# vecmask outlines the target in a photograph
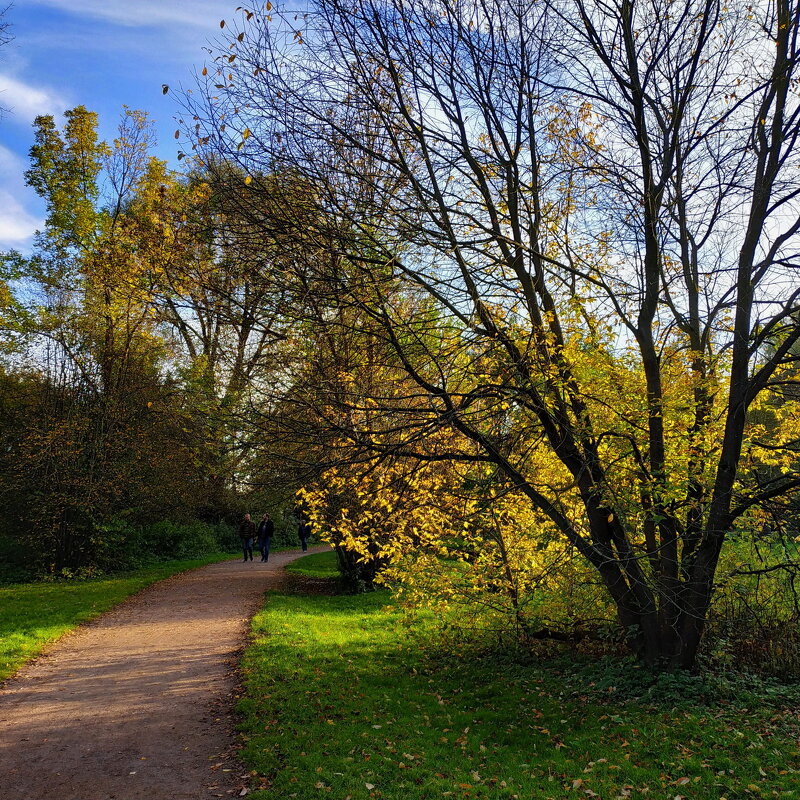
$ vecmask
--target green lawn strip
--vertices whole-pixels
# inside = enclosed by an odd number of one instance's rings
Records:
[[[127,573],[107,577],[82,580],[62,580],[16,584],[0,587],[0,680],[6,679],[28,660],[40,654],[44,647],[80,624],[97,616],[148,585],[177,573],[229,558],[230,554],[213,554],[201,558],[161,562]]]
[[[287,565],[285,569],[290,572],[300,574],[308,577],[319,578],[331,578],[338,579],[340,575],[337,564],[337,558],[334,549],[326,552],[307,555]]]
[[[555,670],[479,659],[441,658],[424,623],[410,631],[384,592],[359,596],[314,597],[273,594],[253,624],[254,640],[243,658],[245,693],[240,703],[245,760],[261,785],[250,795],[254,800],[281,797],[313,798],[329,796],[341,800],[443,798],[601,798],[634,797],[665,799],[800,797],[797,715],[787,711],[703,707],[696,710],[653,708],[574,694]]]

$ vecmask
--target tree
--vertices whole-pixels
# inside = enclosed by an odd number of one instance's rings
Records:
[[[756,5],[699,0],[621,0],[606,6],[568,0],[530,4],[436,0],[424,3],[319,0],[307,14],[242,12],[207,79],[204,106],[195,101],[201,157],[237,160],[248,173],[296,174],[316,188],[317,217],[332,221],[326,234],[337,255],[375,289],[365,298],[341,283],[340,292],[378,327],[428,407],[385,405],[382,410],[405,423],[391,442],[373,430],[353,429],[352,440],[423,463],[444,455],[426,450],[426,434],[445,426],[460,437],[446,458],[488,463],[596,569],[637,652],[654,667],[692,667],[701,637],[719,560],[730,531],[761,503],[795,489],[799,479],[789,471],[751,484],[740,480],[743,450],[767,452],[785,464],[797,442],[793,433],[772,439],[748,425],[749,413],[789,366],[798,338],[797,122],[798,6],[788,0]],[[419,318],[379,289],[387,274],[437,306],[439,346],[432,348],[417,334]],[[530,453],[547,453],[547,475]]]
[[[283,368],[282,355],[274,345],[286,338],[287,317],[282,313],[286,292],[277,289],[273,274],[281,269],[266,241],[254,242],[237,209],[237,196],[245,187],[245,174],[227,163],[212,163],[183,177],[164,173],[154,183],[158,190],[144,197],[140,217],[151,221],[152,235],[162,241],[155,292],[160,317],[169,332],[173,354],[195,413],[205,426],[204,448],[198,454],[205,466],[204,481],[208,498],[219,508],[234,489],[245,491],[263,482],[252,468],[258,460],[263,431],[252,431],[251,410]],[[270,192],[263,192],[266,203]]]
[[[162,285],[169,239],[153,222],[153,198],[166,194],[167,170],[148,153],[153,140],[146,115],[126,109],[116,140],[109,146],[97,139],[97,116],[81,106],[66,112],[64,129],[59,130],[52,117],[38,117],[27,180],[47,202],[47,218],[30,259],[13,254],[5,260],[11,275],[25,279],[27,309],[15,298],[8,304],[10,324],[30,346],[11,362],[6,386],[18,388],[19,404],[13,415],[17,424],[9,432],[2,491],[3,507],[14,537],[36,543],[45,567],[53,570],[110,563],[115,539],[108,529],[147,523],[163,515],[185,517],[207,502],[201,490],[196,456],[205,440],[205,425],[185,401],[178,381],[167,374],[170,353],[159,316],[158,288]]]

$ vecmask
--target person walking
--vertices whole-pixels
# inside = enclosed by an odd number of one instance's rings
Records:
[[[271,544],[271,540],[274,533],[274,523],[269,514],[265,513],[259,525],[258,532],[258,547],[261,553],[261,561],[266,562],[268,561]]]
[[[249,513],[246,513],[242,521],[239,526],[239,535],[242,542],[244,556],[243,561],[253,560],[253,539],[255,535],[255,525],[252,521]]]
[[[298,533],[301,543],[302,551],[306,552],[308,548],[307,542],[310,534],[310,524],[301,516],[298,527]]]

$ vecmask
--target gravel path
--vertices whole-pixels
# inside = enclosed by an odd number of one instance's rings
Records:
[[[239,796],[248,779],[236,758],[231,707],[236,689],[236,666],[252,614],[259,608],[264,591],[278,587],[284,579],[283,565],[303,554],[295,551],[272,554],[268,563],[232,561],[215,564],[157,583],[93,622],[60,640],[47,654],[28,666],[0,690],[0,797],[4,800],[171,800]]]

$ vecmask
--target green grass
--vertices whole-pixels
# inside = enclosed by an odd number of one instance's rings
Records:
[[[410,625],[383,592],[366,595],[328,597],[273,594],[253,623],[254,640],[244,657],[245,694],[240,702],[245,761],[255,776],[253,798],[420,800],[426,798],[538,799],[639,797],[660,800],[734,800],[763,797],[800,798],[797,712],[786,709],[743,710],[730,705],[692,709],[618,702],[591,689],[581,695],[560,667],[531,666],[456,653],[444,656],[428,622]]]
[[[40,654],[44,647],[80,624],[97,616],[120,602],[130,595],[157,581],[183,571],[228,558],[230,554],[216,554],[196,559],[161,562],[132,572],[108,577],[83,580],[63,580],[15,584],[0,587],[0,680],[4,680],[18,670],[24,663]]]
[[[291,572],[314,578],[339,578],[340,575],[337,564],[337,558],[334,549],[326,552],[307,555],[287,565],[285,569]]]

